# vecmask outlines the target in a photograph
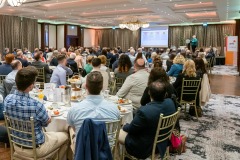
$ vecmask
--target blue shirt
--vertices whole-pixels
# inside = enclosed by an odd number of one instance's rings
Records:
[[[100,95],[88,95],[83,101],[79,103],[75,103],[71,108],[68,113],[67,117],[67,121],[70,126],[74,126],[76,130],[76,136],[78,132],[85,119],[90,118],[94,120],[108,121],[112,120],[116,120],[120,118],[120,113],[118,109],[117,104],[107,101]]]
[[[57,87],[62,85],[66,85],[66,76],[68,75],[72,75],[73,73],[71,69],[65,66],[62,66],[60,63],[54,70],[52,76],[50,80],[50,83],[54,83],[57,84]]]
[[[46,127],[48,124],[49,117],[45,108],[43,104],[36,100],[30,97],[28,93],[24,93],[17,90],[13,93],[15,94],[10,94],[5,98],[4,103],[4,109],[6,113],[10,118],[14,118],[18,120],[29,121],[31,116],[32,117],[34,118],[34,126],[35,130],[36,144],[42,144],[45,142],[45,138],[42,129],[42,127]],[[17,132],[12,133],[23,138],[27,138],[31,140],[31,136],[26,134]],[[18,139],[15,139],[16,142],[26,145],[31,146],[31,142],[24,142]],[[30,129],[29,127],[29,131],[31,131]]]
[[[166,74],[169,76],[177,77],[179,74],[183,69],[183,64],[173,64],[170,69],[168,73]]]
[[[12,70],[12,68],[10,64],[2,64],[4,65],[0,65],[0,75],[8,75]]]

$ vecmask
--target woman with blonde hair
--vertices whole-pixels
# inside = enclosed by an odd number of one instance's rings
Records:
[[[167,76],[170,76],[177,77],[179,74],[183,69],[183,64],[185,63],[185,59],[184,56],[183,56],[180,54],[178,54],[173,60],[173,64],[167,74],[169,75]]]
[[[81,55],[79,50],[76,50],[75,52],[76,56],[75,61],[77,64],[78,68],[83,68],[83,57]]]
[[[183,79],[188,80],[199,80],[200,78],[199,76],[198,78],[196,71],[195,62],[192,60],[188,60],[184,63],[183,70],[182,74],[179,74],[179,75],[176,80],[173,84],[173,86],[176,90],[178,94],[178,97],[181,97],[182,85]],[[195,99],[195,96],[189,95],[187,96],[183,96],[183,100],[187,101],[191,101],[191,100]],[[198,91],[196,103],[197,107],[199,107],[200,106],[199,101],[199,89]],[[199,88],[201,88],[200,86]]]

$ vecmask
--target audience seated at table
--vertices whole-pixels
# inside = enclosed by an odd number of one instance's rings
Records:
[[[3,103],[4,99],[2,94],[0,94],[0,120],[4,120],[4,114],[3,116],[4,107]]]
[[[197,76],[196,71],[195,64],[193,60],[187,60],[184,64],[182,73],[178,75],[177,79],[176,80],[173,84],[173,86],[176,90],[179,98],[180,96],[181,98],[182,84],[183,78],[185,78],[185,80],[198,80],[201,78]],[[194,99],[195,97],[191,95],[187,96],[184,96],[183,99],[187,101],[190,101]],[[200,104],[199,103],[199,93],[197,96],[197,100],[196,104],[198,108]]]
[[[100,72],[102,74],[103,78],[103,88],[102,90],[104,91],[108,89],[109,81],[109,74],[105,71],[100,69],[101,65],[101,59],[99,58],[95,58],[92,60],[92,64],[93,68],[91,72],[96,71]]]
[[[38,68],[44,68],[45,76],[45,81],[48,82],[49,82],[51,75],[53,71],[50,69],[48,64],[44,62],[43,63],[41,59],[42,51],[38,51],[40,52],[35,53],[34,57],[35,61],[33,61],[30,65],[35,67]]]
[[[155,67],[157,68],[153,68],[150,73],[148,80],[148,85],[145,90],[142,96],[141,101],[141,105],[144,106],[151,101],[149,93],[149,88],[148,86],[153,82],[158,80],[164,83],[165,83],[166,87],[166,96],[164,97],[169,98],[170,98],[174,95],[177,96],[177,94],[175,88],[170,84],[170,80],[164,69],[159,67]]]
[[[176,112],[175,103],[169,98],[165,99],[166,91],[166,87],[165,83],[159,81],[155,81],[148,86],[151,99],[151,102],[144,106],[140,107],[135,116],[133,120],[130,124],[126,124],[120,132],[119,139],[120,143],[124,144],[127,152],[131,155],[137,158],[142,159],[148,158],[151,155],[155,136],[159,120],[159,115],[162,114],[166,116],[170,115]],[[167,140],[162,142],[157,145],[158,151],[162,157],[163,157],[169,144],[169,140]],[[168,130],[165,130],[166,134]]]
[[[8,75],[12,70],[11,63],[14,59],[15,58],[14,54],[7,54],[5,57],[5,63],[1,65],[0,66],[0,75]]]
[[[79,50],[76,50],[75,52],[76,56],[75,61],[77,64],[78,68],[83,68],[84,64],[83,66],[83,57],[81,55]]]
[[[16,75],[18,72],[18,71],[22,69],[22,63],[18,60],[13,60],[13,62],[11,64],[13,70],[7,75],[3,83],[4,85],[5,93],[7,96],[10,92],[12,93],[16,88],[15,83],[15,79]]]
[[[134,69],[132,68],[132,64],[128,55],[122,54],[124,55],[121,55],[119,59],[118,68],[117,67],[114,71],[115,75],[115,77],[125,79],[130,75],[134,73]]]
[[[2,54],[1,53],[1,57],[2,61],[6,61],[5,60],[6,55],[10,53],[10,52],[9,48],[5,48]]]
[[[203,75],[206,74],[207,74],[207,72],[206,67],[202,58],[199,57],[194,60],[196,68],[196,71],[197,77],[203,78]]]
[[[147,62],[147,60],[145,56],[142,51],[142,48],[138,48],[136,54],[135,52],[135,57],[136,57],[135,61],[140,58],[143,58],[145,63]],[[140,55],[139,56],[139,54],[140,54]]]
[[[100,71],[91,71],[93,72],[89,73],[86,79],[86,87],[88,95],[87,96],[83,101],[77,104],[73,104],[73,105],[69,111],[67,116],[67,120],[70,126],[72,126],[77,134],[82,124],[85,119],[90,118],[94,120],[108,121],[112,120],[116,120],[120,118],[120,113],[118,109],[117,105],[104,99],[100,94],[103,89],[104,78],[103,77]],[[99,58],[95,58],[92,63],[96,63],[94,61],[98,59]],[[72,149],[74,149],[74,144],[72,144]]]
[[[115,68],[119,67],[118,66],[118,62],[117,62],[119,57],[118,50],[117,49],[113,49],[112,51],[112,55],[113,54],[111,59],[110,62],[110,69],[111,67],[114,72]]]
[[[43,55],[43,52],[41,51],[37,52],[40,53],[40,61],[43,61],[41,62],[46,63],[47,62]],[[36,53],[35,52],[35,54],[36,54]],[[35,55],[34,54],[34,56],[35,56]]]
[[[16,59],[20,61],[21,61],[23,67],[27,67],[29,64],[29,63],[26,59],[25,57],[24,59],[23,52],[22,51],[18,51],[17,54]]]
[[[87,63],[84,67],[85,70],[87,74],[91,72],[93,68],[92,64],[92,60],[95,58],[92,56],[88,56],[87,59]]]
[[[108,73],[109,79],[109,83],[111,79],[110,71],[108,67],[106,65],[107,61],[107,57],[104,55],[99,55],[98,57],[101,61],[101,65],[100,70],[106,71]]]
[[[198,57],[199,57],[203,59],[205,65],[209,64],[208,63],[205,57],[206,55],[206,54],[202,48],[201,48],[199,53],[198,54],[197,58]]]
[[[140,101],[142,94],[143,96],[144,91],[147,86],[148,78],[149,74],[146,70],[145,67],[145,63],[144,59],[140,58],[135,62],[134,69],[135,73],[127,77],[124,83],[120,89],[117,93],[117,96],[121,98],[124,98],[132,100],[133,106],[137,108],[141,107],[140,106]]]
[[[132,66],[134,66],[135,58],[136,60],[135,53],[136,53],[134,49],[131,49],[130,52],[130,54],[128,55],[132,64]]]
[[[17,73],[16,77],[16,81],[17,89],[14,93],[7,96],[4,101],[4,109],[9,117],[19,120],[25,121],[29,121],[32,116],[34,119],[34,124],[36,140],[37,152],[38,156],[42,156],[47,155],[59,147],[60,147],[59,158],[61,159],[65,153],[68,147],[68,134],[63,132],[43,132],[42,127],[46,127],[51,121],[51,117],[49,117],[45,107],[42,103],[34,99],[29,96],[29,92],[33,89],[34,85],[38,72],[35,68],[30,66],[22,69]],[[16,145],[14,147],[16,154],[18,157],[22,155],[30,157],[33,153],[31,149],[27,148],[21,148]],[[31,142],[23,142],[17,139],[15,139],[18,143],[26,145],[31,145]],[[31,136],[28,136],[24,133],[18,133],[18,137],[20,135],[23,137],[29,137],[29,140],[31,140]]]
[[[70,67],[73,72],[74,73],[78,73],[78,66],[75,60],[76,56],[76,54],[75,53],[71,53],[69,58],[67,60],[67,67],[68,65],[69,69]]]
[[[50,83],[54,83],[58,86],[57,87],[62,85],[66,85],[67,84],[67,80],[66,76],[74,74],[73,73],[73,71],[65,65],[67,65],[67,61],[66,56],[67,55],[61,54],[57,56],[58,64],[58,65],[54,70],[50,80]]]
[[[59,53],[58,50],[54,50],[52,56],[50,60],[50,66],[57,66],[58,64],[57,55],[58,57]]]
[[[170,76],[177,77],[179,74],[183,69],[183,65],[185,61],[185,58],[180,54],[178,54],[173,60],[173,64],[168,72],[167,71],[168,76]]]

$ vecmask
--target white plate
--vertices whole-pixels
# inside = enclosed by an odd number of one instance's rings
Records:
[[[59,106],[65,106],[65,103],[63,102],[57,102]]]
[[[60,116],[64,114],[64,112],[58,111],[61,112],[57,115],[56,116],[52,110],[51,115],[51,117],[56,117]]]

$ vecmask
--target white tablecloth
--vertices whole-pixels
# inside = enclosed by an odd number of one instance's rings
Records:
[[[63,112],[63,114],[59,116],[55,117],[52,117],[52,122],[46,127],[46,131],[51,132],[68,132],[68,126],[69,126],[67,122],[67,114],[70,107],[68,107],[60,106],[59,109],[60,112]],[[128,111],[124,113],[121,113],[122,121],[123,124],[130,123],[133,119],[133,112],[132,114],[133,107],[130,103],[129,105],[121,105],[123,109],[124,108],[128,110]],[[52,103],[52,102],[47,102],[46,101],[45,106],[48,110],[49,105],[50,107]],[[71,102],[74,103],[76,104],[76,102]],[[77,103],[79,103],[78,101]]]

